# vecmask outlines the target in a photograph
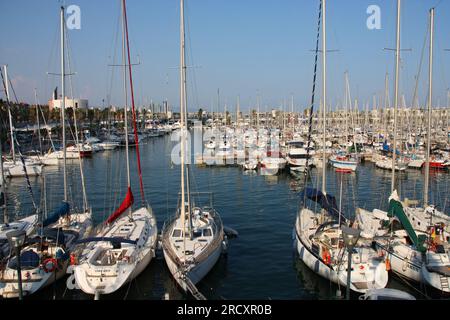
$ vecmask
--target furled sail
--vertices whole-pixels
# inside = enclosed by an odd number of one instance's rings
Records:
[[[120,206],[105,222],[109,224],[115,221],[118,218],[134,203],[134,198],[131,189],[131,187],[128,187],[128,190],[125,198]]]
[[[60,217],[61,217],[64,215],[68,215],[70,212],[70,207],[69,203],[65,202],[63,202],[60,208],[57,210],[50,216],[45,220],[43,222],[43,227],[46,227],[58,221]]]

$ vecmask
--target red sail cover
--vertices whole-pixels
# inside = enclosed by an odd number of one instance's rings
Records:
[[[134,198],[130,187],[128,187],[128,189],[127,194],[120,207],[107,219],[106,223],[110,224],[111,223],[113,222],[123,214],[134,202]]]

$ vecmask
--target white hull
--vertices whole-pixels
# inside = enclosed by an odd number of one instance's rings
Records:
[[[115,221],[97,237],[119,237],[130,240],[137,240],[136,244],[122,244],[120,248],[115,249],[110,242],[104,241],[90,243],[84,250],[79,259],[79,263],[70,268],[68,272],[73,273],[66,282],[69,289],[75,288],[79,289],[88,294],[96,295],[113,293],[139,275],[147,266],[154,256],[157,242],[157,230],[156,221],[151,209],[145,208],[141,208],[133,213],[133,221],[130,223],[129,216],[125,215]]]
[[[203,279],[207,275],[217,262],[220,257],[222,250],[222,246],[218,246],[216,250],[206,259],[202,263],[198,264],[187,273],[187,275],[193,284],[195,285]],[[178,267],[170,258],[168,254],[164,250],[164,257],[167,265],[172,275],[178,284],[183,290],[187,292],[188,290],[186,283],[183,279]]]
[[[425,162],[425,161],[420,159],[416,159],[414,160],[410,160],[408,164],[409,169],[410,168],[421,169]]]
[[[313,271],[317,274],[331,281],[336,284],[346,287],[347,283],[346,261],[342,263],[343,266],[338,270],[332,269],[314,255],[303,245],[298,236],[296,236],[294,244],[300,259]],[[385,274],[385,263],[380,263],[377,267],[375,273],[375,279],[370,279],[365,276],[364,273],[351,272],[351,279],[350,290],[357,292],[364,293],[369,289],[384,287],[387,283],[388,279],[387,274]],[[356,287],[354,283],[360,282],[363,283],[368,283],[368,281],[375,281],[373,288]],[[382,283],[384,286],[375,285],[375,283]]]
[[[376,162],[375,165],[379,168],[387,170],[392,170],[392,160],[380,160]],[[395,167],[395,171],[404,171],[407,169],[408,165],[404,163],[396,163]]]
[[[21,270],[22,280],[22,291],[24,296],[30,295],[52,284],[56,281],[60,279],[65,275],[68,264],[68,261],[64,261],[59,268],[52,272],[45,272],[43,268],[39,266],[39,267],[29,270]],[[0,279],[0,295],[4,298],[19,298],[19,288],[17,279],[18,277],[16,270],[8,269],[3,272],[3,273]]]
[[[318,227],[314,225],[314,213],[308,209],[302,209],[299,213],[297,217],[293,233],[294,245],[299,257],[312,271],[336,284],[347,287],[347,254],[339,255],[340,262],[335,261],[327,265],[324,260],[315,255],[311,250],[312,243],[304,244],[311,240],[309,236],[314,235]],[[388,279],[388,274],[386,270],[386,265],[378,258],[374,259],[375,252],[372,253],[372,248],[358,247],[357,252],[353,256],[350,289],[357,292],[364,293],[371,289],[378,289],[383,288],[387,285]],[[355,264],[355,255],[358,257]]]
[[[8,177],[24,177],[25,175],[25,171],[23,165],[20,161],[15,162],[17,163],[4,163],[5,176]],[[42,174],[42,165],[40,164],[29,163],[25,162],[25,166],[27,173],[28,176],[38,176]]]
[[[356,171],[357,167],[357,163],[352,161],[346,161],[334,160],[330,160],[331,163],[334,168],[346,170]]]

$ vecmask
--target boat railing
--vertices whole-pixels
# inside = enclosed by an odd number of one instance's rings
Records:
[[[213,215],[212,213],[213,221],[213,227],[215,230],[214,234],[216,235],[211,243],[209,243],[208,248],[204,251],[196,258],[196,262],[200,262],[204,260],[215,250],[218,245],[221,245],[224,235],[223,230],[222,221],[219,215],[213,210],[212,209]],[[219,232],[219,234],[216,233]]]
[[[177,216],[178,215],[173,215],[166,221],[165,222],[162,229],[162,236],[163,234],[162,242],[162,246],[166,254],[169,255],[170,259],[175,262],[179,267],[183,264],[179,258],[175,255],[172,248],[171,248],[169,239],[170,239],[175,220],[176,220]]]

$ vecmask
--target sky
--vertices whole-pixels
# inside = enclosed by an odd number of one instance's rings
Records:
[[[284,106],[289,109],[292,94],[296,112],[309,106],[311,97],[319,0],[186,0],[188,80],[188,106],[191,111],[203,108],[223,111],[226,103],[228,111],[234,111],[238,95],[242,111],[254,108],[259,94],[262,111]],[[55,86],[60,87],[60,78],[47,74],[60,72],[59,39],[59,9],[62,4],[79,6],[81,11],[81,30],[68,30],[70,61],[70,72],[74,73],[67,85],[68,95],[88,99],[90,106],[123,105],[121,68],[109,66],[121,63],[120,0],[0,0],[0,64],[7,64],[10,77],[19,101],[34,103],[34,88],[37,88],[38,102],[45,103],[50,99]],[[395,48],[397,0],[327,0],[327,49],[334,51],[327,53],[327,102],[333,109],[342,105],[345,87],[344,72],[348,72],[352,99],[358,99],[358,108],[373,107],[373,95],[381,104],[385,89],[385,74],[389,73],[389,92],[393,100],[395,53],[383,48]],[[179,0],[127,0],[128,19],[132,62],[140,64],[133,66],[134,89],[137,105],[160,103],[166,98],[176,111],[179,107]],[[401,14],[401,48],[412,50],[401,52],[400,92],[410,106],[419,70],[418,95],[422,106],[427,98],[428,70],[428,42],[424,48],[429,9],[436,5],[433,101],[434,105],[444,107],[447,103],[447,92],[450,85],[450,51],[443,50],[450,48],[450,0],[403,0]],[[369,5],[378,5],[381,13],[381,29],[369,30],[366,24],[369,15],[366,11]],[[319,102],[322,88],[320,58],[316,97]]]

